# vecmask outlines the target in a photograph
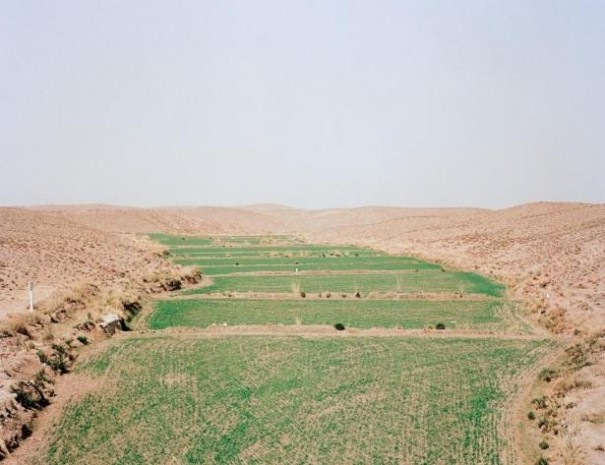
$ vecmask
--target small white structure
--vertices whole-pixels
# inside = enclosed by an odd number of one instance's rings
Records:
[[[34,283],[33,281],[29,281],[28,284],[29,304],[29,309],[32,313],[34,309],[34,302],[33,295]]]

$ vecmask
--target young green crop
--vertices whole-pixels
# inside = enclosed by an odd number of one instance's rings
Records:
[[[508,311],[502,308],[511,304],[500,301],[475,301],[385,300],[278,300],[220,299],[181,300],[171,299],[156,302],[155,308],[147,322],[149,329],[160,329],[179,326],[204,328],[214,324],[245,325],[283,324],[330,325],[340,322],[348,328],[370,328],[375,327],[417,329],[435,325],[442,321],[448,329],[460,329],[503,330],[509,327],[508,321],[502,316]]]
[[[193,246],[210,245],[212,242],[212,240],[208,238],[203,238],[192,236],[178,236],[162,234],[158,233],[149,234],[150,239],[160,243],[169,247],[188,246]]]
[[[507,430],[502,418],[508,394],[516,389],[515,373],[518,366],[531,366],[553,348],[551,343],[532,340],[363,338],[327,339],[236,337],[212,339],[181,335],[161,337],[132,338],[113,342],[112,349],[80,363],[79,376],[94,377],[95,390],[68,405],[47,446],[33,463],[52,465],[83,462],[90,465],[171,463],[196,464],[385,463],[499,465],[503,455],[512,455]]]
[[[419,261],[408,257],[349,257],[329,258],[314,257],[302,258],[251,258],[231,257],[220,259],[185,259],[179,258],[175,259],[175,263],[186,265],[197,265],[208,275],[213,275],[237,273],[255,273],[269,271],[277,272],[314,271],[326,270],[335,271],[386,271],[407,270],[416,271],[441,269],[438,265]]]
[[[342,273],[325,275],[321,274],[289,275],[274,275],[258,276],[254,275],[232,276],[214,276],[212,285],[188,291],[187,294],[194,294],[218,292],[247,292],[288,293],[304,291],[308,293],[333,292],[355,293],[360,292],[364,294],[371,292],[394,293],[413,293],[418,292],[447,293],[460,292],[464,294],[483,294],[489,296],[499,297],[503,295],[505,289],[502,285],[482,276],[465,272],[446,272],[427,270],[422,272],[389,273],[369,272],[364,274],[350,273]]]

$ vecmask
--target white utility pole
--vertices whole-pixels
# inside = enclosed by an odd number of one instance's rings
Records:
[[[29,303],[29,310],[33,312],[34,309],[33,304],[34,304],[33,295],[34,284],[33,281],[29,281],[28,283]]]

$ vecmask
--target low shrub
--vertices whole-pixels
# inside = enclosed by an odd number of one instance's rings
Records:
[[[26,409],[38,409],[47,406],[49,402],[45,395],[43,390],[44,386],[44,382],[39,379],[39,376],[35,383],[28,381],[20,381],[15,385],[11,386],[11,390],[15,395],[15,401]]]
[[[64,374],[68,372],[69,366],[70,356],[66,347],[60,344],[52,344],[53,354],[49,357],[43,352],[39,350],[37,354],[41,362],[46,364],[50,367],[55,371],[61,374]]]
[[[547,367],[540,371],[539,376],[538,376],[540,381],[544,381],[549,382],[553,379],[557,378],[559,376],[559,372],[553,368]]]
[[[532,404],[533,402],[537,407],[542,409],[547,407],[548,403],[548,400],[546,396],[542,396],[532,400]]]
[[[438,330],[445,330],[445,328],[446,328],[444,323],[440,322],[441,323],[437,323],[435,327]]]
[[[37,407],[37,404],[32,394],[28,388],[27,390],[28,383],[21,381],[15,386],[11,386],[11,391],[16,395],[15,399],[17,403],[18,403],[26,409],[33,409]]]
[[[339,331],[341,331],[345,329],[345,328],[344,324],[340,323],[338,323],[334,325],[334,328]]]
[[[37,353],[37,355],[41,363],[48,364],[48,357],[44,352],[39,350]]]

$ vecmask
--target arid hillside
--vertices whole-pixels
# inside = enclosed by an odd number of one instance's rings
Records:
[[[65,292],[85,283],[91,283],[106,289],[115,287],[127,288],[151,273],[160,273],[172,267],[155,252],[151,242],[134,234],[120,233],[108,233],[85,223],[77,221],[78,215],[72,221],[67,214],[59,214],[54,211],[41,211],[19,208],[1,208],[0,213],[0,315],[12,312],[21,312],[27,308],[27,298],[26,287],[29,280],[35,283],[35,299],[37,303],[57,292]],[[137,219],[134,215],[129,221],[132,226],[123,230],[136,230]]]
[[[34,211],[42,211],[88,227],[107,232],[132,233],[158,232],[192,234],[261,234],[281,232],[288,228],[287,218],[282,218],[282,213],[269,215],[244,208],[208,207],[181,207],[151,208],[147,209],[130,207],[119,207],[103,205],[86,205],[84,206],[49,206],[31,209]]]

